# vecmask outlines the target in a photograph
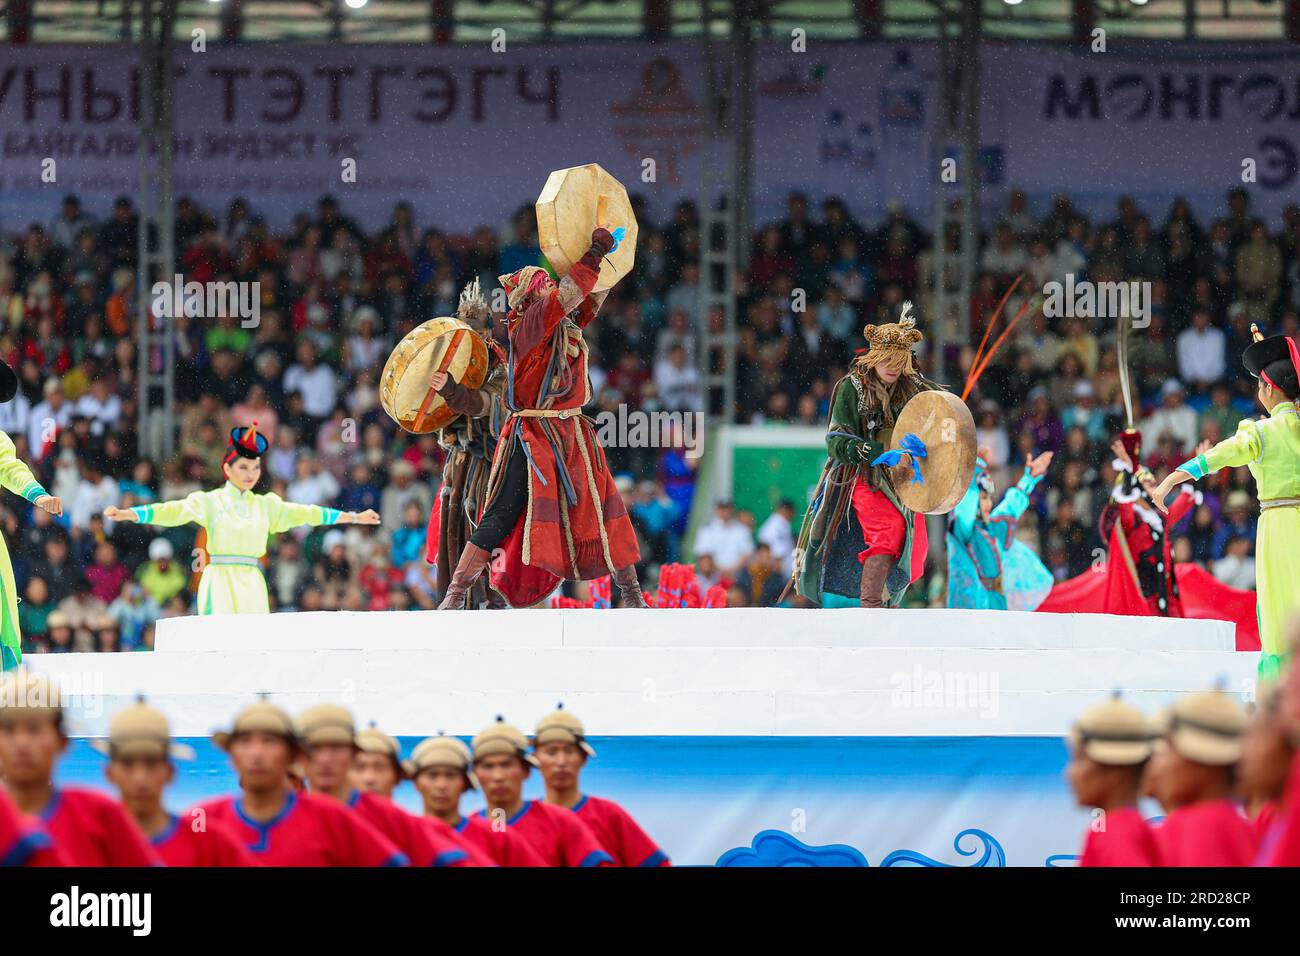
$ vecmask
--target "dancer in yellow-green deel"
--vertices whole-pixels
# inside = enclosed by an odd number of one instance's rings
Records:
[[[1300,419],[1296,402],[1300,395],[1300,348],[1295,339],[1284,336],[1264,337],[1252,326],[1256,341],[1243,352],[1243,366],[1259,380],[1257,399],[1269,415],[1265,420],[1242,420],[1235,434],[1186,462],[1168,476],[1152,495],[1161,512],[1167,495],[1180,482],[1199,479],[1223,468],[1247,466],[1255,479],[1261,511],[1256,540],[1257,607],[1262,651],[1259,672],[1261,678],[1275,678],[1286,663],[1286,648],[1283,631],[1289,617],[1300,611],[1300,474]]]
[[[0,588],[4,592],[0,597],[0,672],[16,668],[21,662],[21,640],[18,611],[18,591],[6,543],[0,536]],[[31,504],[56,516],[62,515],[62,503],[59,498],[50,495],[36,479],[28,466],[16,457],[15,445],[8,435],[0,430],[0,484],[9,491],[24,498]],[[18,379],[12,369],[0,360],[0,403],[8,402],[17,395]]]
[[[217,490],[192,493],[184,499],[123,509],[114,507],[105,508],[104,517],[119,521],[135,521],[169,528],[192,522],[206,529],[208,556],[198,587],[198,609],[200,614],[266,613],[269,609],[268,593],[260,561],[266,551],[268,537],[297,527],[350,523],[376,525],[381,521],[375,511],[344,512],[328,507],[287,502],[274,493],[261,494],[251,491],[261,477],[261,458],[269,447],[267,442],[254,425],[233,429],[222,466],[227,482]]]

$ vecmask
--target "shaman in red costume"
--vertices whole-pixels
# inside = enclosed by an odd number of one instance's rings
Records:
[[[605,294],[593,292],[602,258],[616,247],[610,231],[597,227],[589,250],[557,286],[543,270],[532,265],[500,279],[509,301],[506,401],[509,411],[494,455],[483,512],[454,572],[439,609],[458,609],[498,547],[501,558],[492,561],[491,583],[512,607],[529,606],[545,598],[563,579],[592,580],[612,573],[626,606],[647,607],[634,568],[640,557],[634,531],[590,422],[580,412],[591,397],[585,329],[597,315]]]
[[[1121,474],[1112,493],[1112,500],[1101,513],[1100,534],[1109,545],[1106,608],[1107,612],[1176,617],[1185,616],[1174,568],[1169,531],[1195,507],[1198,496],[1188,491],[1178,494],[1163,516],[1157,508],[1151,496],[1156,484],[1152,473],[1140,464],[1141,434],[1128,428],[1112,446],[1117,458],[1116,465]]]

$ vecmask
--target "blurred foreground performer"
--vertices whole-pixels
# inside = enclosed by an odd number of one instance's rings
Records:
[[[356,752],[351,769],[351,780],[357,789],[390,800],[398,785],[407,778],[401,757],[400,745],[396,739],[381,731],[373,724],[356,735]]]
[[[187,746],[172,743],[166,716],[141,701],[117,713],[110,723],[108,739],[93,746],[110,757],[105,776],[119,792],[122,802],[165,865],[171,867],[237,867],[259,865],[235,836],[219,825],[169,813],[162,803],[165,789],[175,778],[174,759],[194,760],[193,750]]]
[[[606,293],[594,293],[602,258],[616,247],[616,240],[607,228],[593,230],[589,250],[556,285],[544,270],[532,265],[499,279],[508,296],[507,415],[489,476],[484,509],[452,577],[439,609],[463,609],[469,589],[478,581],[496,550],[501,549],[501,560],[492,560],[491,582],[513,608],[533,605],[549,595],[563,579],[590,580],[612,574],[626,606],[647,607],[634,567],[640,558],[635,532],[591,422],[580,411],[592,399],[584,329],[595,319]]]
[[[1254,822],[1262,847],[1270,841],[1270,836],[1281,815],[1280,811],[1290,767],[1295,754],[1295,747],[1281,711],[1281,693],[1276,681],[1258,684],[1253,712],[1244,737],[1242,755],[1237,767],[1236,786],[1248,816]]]
[[[523,799],[523,785],[537,760],[527,749],[527,740],[519,730],[498,717],[497,721],[476,735],[471,745],[475,773],[482,787],[486,806],[477,816],[492,828],[503,826],[524,838],[548,867],[585,867],[614,865],[613,859],[586,824],[570,809],[542,801]]]
[[[895,419],[914,395],[941,387],[919,374],[912,349],[924,339],[910,313],[911,303],[906,302],[899,323],[866,326],[863,333],[870,347],[852,363],[849,373],[837,383],[832,395],[827,436],[828,459],[804,520],[794,560],[794,585],[799,594],[824,607],[865,607],[898,606],[908,586],[923,574],[928,542],[924,515],[914,514],[900,502],[888,464],[875,464],[892,444]]]
[[[103,511],[106,519],[172,527],[194,522],[206,530],[208,554],[199,583],[197,601],[200,615],[269,612],[268,590],[260,561],[266,552],[268,536],[298,527],[351,523],[377,525],[380,517],[371,509],[360,513],[284,501],[275,493],[258,494],[252,491],[262,476],[262,458],[268,450],[268,440],[253,426],[232,429],[222,467],[227,482],[219,489],[193,493],[181,500],[144,505],[124,509],[110,506]]]
[[[280,708],[263,699],[245,708],[235,718],[230,730],[214,733],[213,742],[228,753],[243,791],[241,796],[230,796],[207,802],[189,812],[230,830],[264,866],[354,867],[405,866],[409,861],[385,836],[333,798],[293,790],[290,784],[290,770],[300,753],[292,719]]]
[[[1153,791],[1168,815],[1154,831],[1157,853],[1156,866],[1248,866],[1254,860],[1259,842],[1254,828],[1233,797],[1233,767],[1240,758],[1247,718],[1243,709],[1220,690],[1183,695],[1168,712],[1163,740],[1165,745]]]
[[[0,788],[0,867],[59,867],[68,865],[66,860],[54,844],[52,837],[39,823],[23,815],[5,791]]]
[[[54,786],[55,764],[68,745],[62,696],[57,686],[46,677],[20,669],[0,677],[0,773],[11,796],[21,812],[38,817],[68,865],[90,867],[134,867],[159,865],[160,861],[126,811],[112,799],[94,791]]]
[[[1116,697],[1086,710],[1071,729],[1069,736],[1071,758],[1066,773],[1079,805],[1095,810],[1078,865],[1086,867],[1149,866],[1155,863],[1156,848],[1152,831],[1138,809],[1139,784],[1152,750],[1151,727],[1141,712]]]
[[[622,806],[612,801],[583,793],[580,787],[580,774],[589,758],[595,757],[595,750],[587,740],[582,723],[561,704],[557,710],[538,721],[533,738],[533,752],[545,783],[545,802],[572,810],[591,830],[604,848],[612,855],[617,865],[627,867],[665,867],[671,865],[668,857]]]
[[[394,791],[401,781],[410,779],[411,762],[402,760],[400,746],[395,738],[372,726],[358,733],[356,738],[357,752],[353,761],[351,776],[357,790],[391,801]],[[459,834],[444,819],[427,813],[427,804],[423,814],[415,818],[434,831],[435,839],[455,846],[466,853],[467,860],[463,865],[490,867],[497,864]],[[467,750],[465,760],[468,764]]]
[[[461,840],[471,848],[480,864],[508,867],[541,867],[547,864],[524,838],[505,825],[495,825],[476,815],[462,816],[459,807],[461,796],[468,790],[476,790],[479,786],[471,765],[471,754],[465,744],[455,737],[441,735],[423,740],[406,763],[406,769],[423,800],[426,818],[439,821],[452,828]]]
[[[505,407],[506,355],[491,335],[491,312],[476,279],[462,292],[456,316],[479,332],[487,346],[489,368],[486,379],[479,388],[466,388],[445,371],[434,371],[430,385],[459,416],[438,432],[438,442],[446,451],[441,486],[430,519],[426,541],[426,559],[437,566],[437,587],[445,594],[469,538],[477,527],[479,514],[486,495],[489,474],[500,433],[509,410]],[[468,595],[469,607],[502,607],[505,603],[484,577],[477,581]]]
[[[1051,591],[1053,577],[1033,550],[1015,537],[1017,523],[1029,505],[1031,495],[1051,464],[1053,453],[1049,452],[1027,460],[1025,470],[1017,484],[1006,490],[1000,503],[994,504],[995,484],[987,469],[987,449],[976,459],[976,471],[967,494],[949,516],[948,559],[949,566],[947,608],[958,608],[1033,611]]]
[[[356,744],[356,732],[350,711],[336,704],[323,704],[304,710],[295,723],[300,745],[304,749],[307,780],[311,793],[336,800],[348,807],[396,846],[413,866],[426,867],[464,866],[469,865],[469,855],[453,840],[441,837],[421,819],[407,813],[388,799],[353,787],[351,777],[354,760],[360,752]]]
[[[1262,865],[1300,867],[1300,758],[1295,754],[1300,748],[1300,667],[1295,663],[1300,657],[1300,615],[1292,615],[1287,626],[1287,643],[1289,663],[1282,672],[1278,695],[1278,718],[1293,751],[1282,796],[1275,820],[1263,837],[1256,863]]]
[[[1257,606],[1262,650],[1259,669],[1260,679],[1275,678],[1285,663],[1283,629],[1289,617],[1300,609],[1300,560],[1296,559],[1300,541],[1300,414],[1295,403],[1300,396],[1300,344],[1286,336],[1263,337],[1253,325],[1254,343],[1243,352],[1243,366],[1258,379],[1257,399],[1268,415],[1267,420],[1243,420],[1233,436],[1199,453],[1170,474],[1153,494],[1158,506],[1164,511],[1164,499],[1178,483],[1198,480],[1223,468],[1247,466],[1256,482],[1261,510],[1256,540]]]
[[[0,584],[3,588],[3,595],[0,599],[0,671],[9,671],[18,667],[22,658],[18,608],[18,587],[15,580],[7,545],[0,535]],[[6,433],[0,430],[0,485],[50,514],[57,516],[63,513],[61,499],[50,495],[36,479],[28,466],[17,458],[13,441]],[[16,396],[19,384],[17,376],[7,363],[0,360],[0,403],[7,403]]]

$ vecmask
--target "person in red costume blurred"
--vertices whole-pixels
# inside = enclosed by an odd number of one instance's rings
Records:
[[[616,248],[618,242],[606,228],[594,229],[589,250],[557,284],[540,268],[532,265],[500,278],[510,307],[507,317],[508,350],[506,400],[509,414],[501,429],[479,524],[464,548],[439,609],[463,609],[467,593],[492,559],[491,582],[512,607],[529,606],[547,597],[563,579],[590,580],[612,574],[626,606],[647,607],[634,569],[640,555],[633,527],[592,425],[580,412],[591,398],[587,346],[582,331],[595,319],[606,293],[593,293],[603,257]]]
[[[1149,787],[1168,815],[1155,830],[1156,865],[1183,867],[1230,867],[1250,865],[1257,855],[1259,839],[1255,826],[1246,817],[1233,795],[1233,768],[1242,755],[1242,741],[1248,718],[1243,709],[1221,690],[1186,694],[1168,712],[1159,757],[1148,767]]]
[[[1137,807],[1139,785],[1144,769],[1152,753],[1150,726],[1142,713],[1132,706],[1117,699],[1111,699],[1090,708],[1082,714],[1071,730],[1069,737],[1071,758],[1065,773],[1080,805],[1093,809],[1093,814],[1079,863],[1083,867],[1149,866],[1154,864],[1156,851],[1153,833]]]
[[[1288,622],[1285,647],[1289,652],[1289,664],[1282,670],[1277,697],[1277,718],[1291,750],[1291,756],[1284,771],[1286,778],[1280,802],[1274,814],[1275,818],[1261,836],[1261,844],[1255,865],[1300,867],[1300,759],[1295,755],[1300,748],[1300,666],[1296,663],[1300,658],[1300,616],[1295,616]],[[1274,759],[1282,759],[1283,755],[1275,752]]]
[[[1154,475],[1141,464],[1142,435],[1134,429],[1127,429],[1111,447],[1116,457],[1115,468],[1120,473],[1110,501],[1103,510],[1100,520],[1100,535],[1110,548],[1108,567],[1111,574],[1127,575],[1136,586],[1151,615],[1183,618],[1184,611],[1175,574],[1169,530],[1196,506],[1200,497],[1188,484],[1169,505],[1167,515],[1160,514],[1151,496],[1156,484]],[[1112,604],[1111,595],[1121,589],[1108,587],[1108,605]]]

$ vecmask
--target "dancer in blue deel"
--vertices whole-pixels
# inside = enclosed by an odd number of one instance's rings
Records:
[[[1045,599],[1053,584],[1052,575],[1033,551],[1015,538],[1016,524],[1028,506],[1030,495],[1048,469],[1053,456],[1051,451],[1027,460],[1025,472],[1016,485],[1008,489],[1000,503],[994,508],[994,483],[987,469],[987,452],[981,448],[970,489],[949,517],[947,541],[949,567],[947,604],[949,608],[1033,610]]]

